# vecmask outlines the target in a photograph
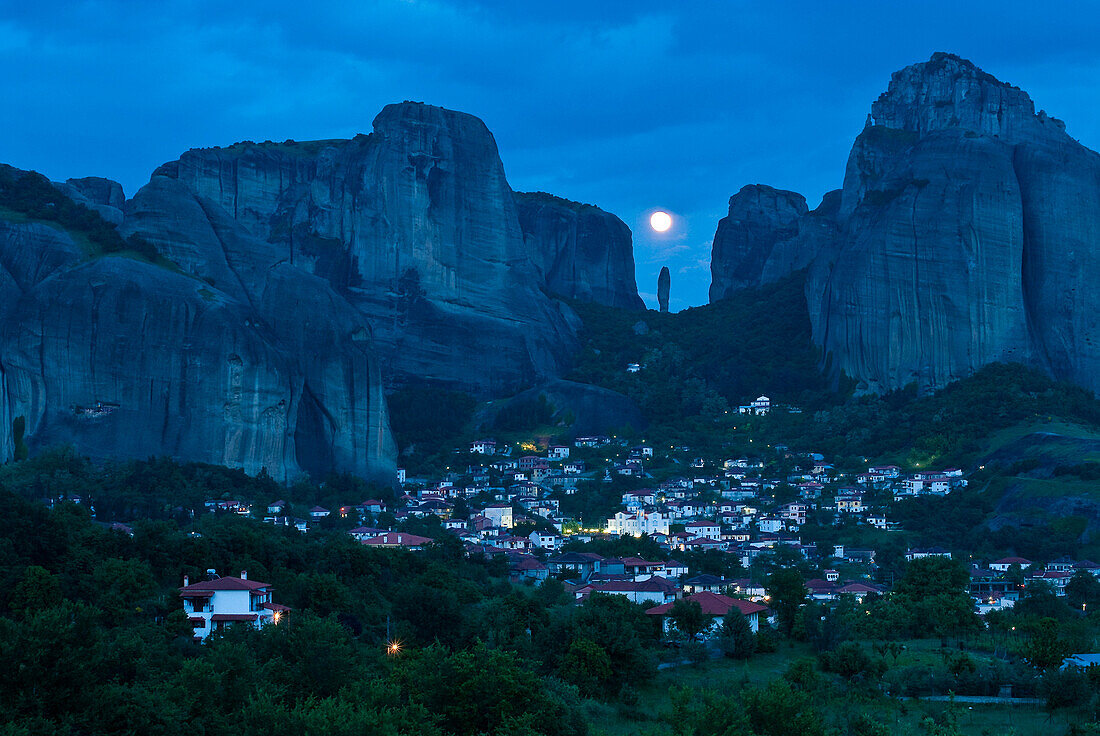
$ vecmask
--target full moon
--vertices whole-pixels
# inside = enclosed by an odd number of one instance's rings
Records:
[[[672,221],[672,217],[667,212],[661,211],[655,211],[650,218],[650,224],[653,230],[660,232],[665,232],[671,227]]]

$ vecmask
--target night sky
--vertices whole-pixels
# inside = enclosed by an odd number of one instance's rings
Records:
[[[41,172],[54,179],[95,175],[121,180],[128,196],[147,181],[152,169],[189,148],[267,140],[349,137],[371,129],[371,121],[384,104],[410,99],[461,110],[481,117],[495,134],[512,188],[541,190],[602,207],[620,216],[634,231],[639,291],[654,307],[657,272],[670,265],[673,310],[707,302],[710,241],[730,196],[746,183],[764,183],[801,192],[814,208],[824,192],[840,186],[847,154],[875,97],[885,89],[892,72],[941,50],[964,56],[999,78],[1028,90],[1038,107],[1066,121],[1068,132],[1093,149],[1100,148],[1100,5],[1021,2],[932,3],[843,2],[525,2],[518,0],[471,2],[172,1],[106,0],[79,2],[0,0],[0,161]],[[659,237],[644,224],[653,208],[664,208],[677,218],[670,232]]]

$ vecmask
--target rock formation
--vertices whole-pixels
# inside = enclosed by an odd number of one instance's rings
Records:
[[[23,416],[30,448],[67,443],[92,456],[144,458],[159,455],[238,467],[254,474],[264,469],[276,479],[288,479],[306,471],[318,476],[337,469],[390,483],[393,477],[395,451],[389,429],[378,361],[373,354],[369,325],[322,280],[286,263],[275,265],[243,288],[238,281],[221,287],[186,274],[170,262],[152,263],[127,255],[88,255],[75,234],[53,221],[0,220],[0,459],[13,456],[12,425]]]
[[[669,312],[670,280],[670,272],[667,266],[663,266],[658,276],[657,295],[660,312],[665,313]]]
[[[124,230],[156,242],[191,273],[216,280],[226,277],[221,249],[196,246],[211,221],[228,220],[266,247],[247,267],[260,273],[272,259],[285,260],[329,281],[371,324],[389,383],[428,382],[495,396],[562,373],[576,344],[577,317],[545,291],[622,306],[638,306],[629,231],[618,219],[599,210],[554,200],[553,206],[532,208],[530,198],[520,197],[530,235],[525,242],[517,200],[508,186],[493,137],[478,118],[428,105],[405,103],[387,106],[374,120],[374,132],[350,140],[253,144],[248,142],[223,149],[192,150],[156,171],[150,184],[135,196],[134,216]],[[183,239],[162,237],[166,229],[188,230]],[[183,220],[175,215],[183,206],[193,213]]]
[[[574,202],[541,192],[531,193],[516,192],[515,197],[520,225],[530,258],[539,270],[546,288],[552,293],[569,298],[629,309],[644,309],[644,304],[637,293],[631,231],[619,218],[594,206]]]
[[[548,293],[639,310],[629,228],[609,213],[544,195],[513,195],[493,138],[480,119],[416,102],[388,106],[375,118],[373,133],[345,140],[253,144],[191,151],[159,168],[129,202],[116,183],[92,177],[54,184],[58,195],[84,205],[118,228],[90,223],[112,248],[97,251],[87,234],[36,218],[0,218],[0,462],[13,456],[12,425],[22,416],[31,448],[66,441],[91,454],[133,457],[165,454],[184,459],[221,463],[282,478],[340,470],[389,480],[395,459],[381,387],[413,383],[441,385],[496,396],[555,378],[569,365],[580,323],[571,309]]]
[[[747,185],[730,199],[728,215],[719,222],[712,246],[710,301],[716,301],[726,298],[734,291],[759,284],[767,261],[778,242],[792,238],[798,233],[798,219],[808,212],[805,198],[796,193],[761,185]]]
[[[1100,156],[1068,137],[1061,122],[1038,112],[1025,92],[996,80],[969,62],[948,54],[935,54],[929,62],[913,65],[893,75],[888,89],[873,105],[868,124],[853,146],[840,195],[828,195],[819,209],[790,219],[790,208],[759,206],[760,196],[737,204],[740,221],[762,223],[758,230],[738,229],[734,238],[715,238],[716,263],[712,299],[722,298],[733,287],[769,281],[809,264],[807,293],[815,339],[831,357],[831,366],[860,380],[865,390],[889,390],[915,381],[923,389],[941,386],[993,361],[1017,361],[1041,366],[1054,376],[1100,390],[1100,291],[1091,282],[1100,269]]]

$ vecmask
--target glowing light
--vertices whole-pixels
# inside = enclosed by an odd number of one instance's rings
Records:
[[[400,642],[395,640],[390,642],[387,647],[387,653],[391,656],[395,656],[400,653],[402,647]]]
[[[650,215],[650,225],[652,229],[658,232],[666,232],[672,226],[672,217],[666,212],[658,210]]]

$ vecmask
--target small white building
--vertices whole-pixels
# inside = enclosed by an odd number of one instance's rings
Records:
[[[634,513],[618,512],[607,523],[607,533],[614,535],[624,535],[641,536],[645,534],[669,534],[670,519],[667,515],[657,512],[638,511]]]
[[[563,539],[560,534],[539,530],[535,530],[528,536],[532,545],[540,549],[556,551],[562,549]]]
[[[782,530],[784,526],[783,520],[775,517],[761,517],[758,522],[758,526],[761,533],[776,533]]]
[[[700,537],[713,540],[721,540],[721,528],[718,523],[709,521],[698,521],[685,524],[685,531],[695,537]]]
[[[487,439],[473,441],[470,446],[470,454],[492,455],[495,454],[497,444],[495,440]]]
[[[194,629],[196,639],[203,640],[215,631],[234,623],[248,623],[258,628],[269,623],[277,623],[290,608],[272,602],[272,586],[267,583],[248,580],[246,571],[242,571],[240,577],[220,577],[197,583],[191,584],[185,575],[179,594],[183,602],[183,609]]]
[[[512,528],[514,524],[513,517],[513,510],[511,504],[495,504],[485,507],[483,515],[490,519],[495,527],[508,529]]]
[[[555,461],[565,460],[570,457],[570,447],[566,446],[557,445],[549,447],[548,458]]]
[[[766,396],[759,396],[749,404],[739,406],[739,413],[757,416],[762,416],[768,414],[772,408],[770,398]]]

